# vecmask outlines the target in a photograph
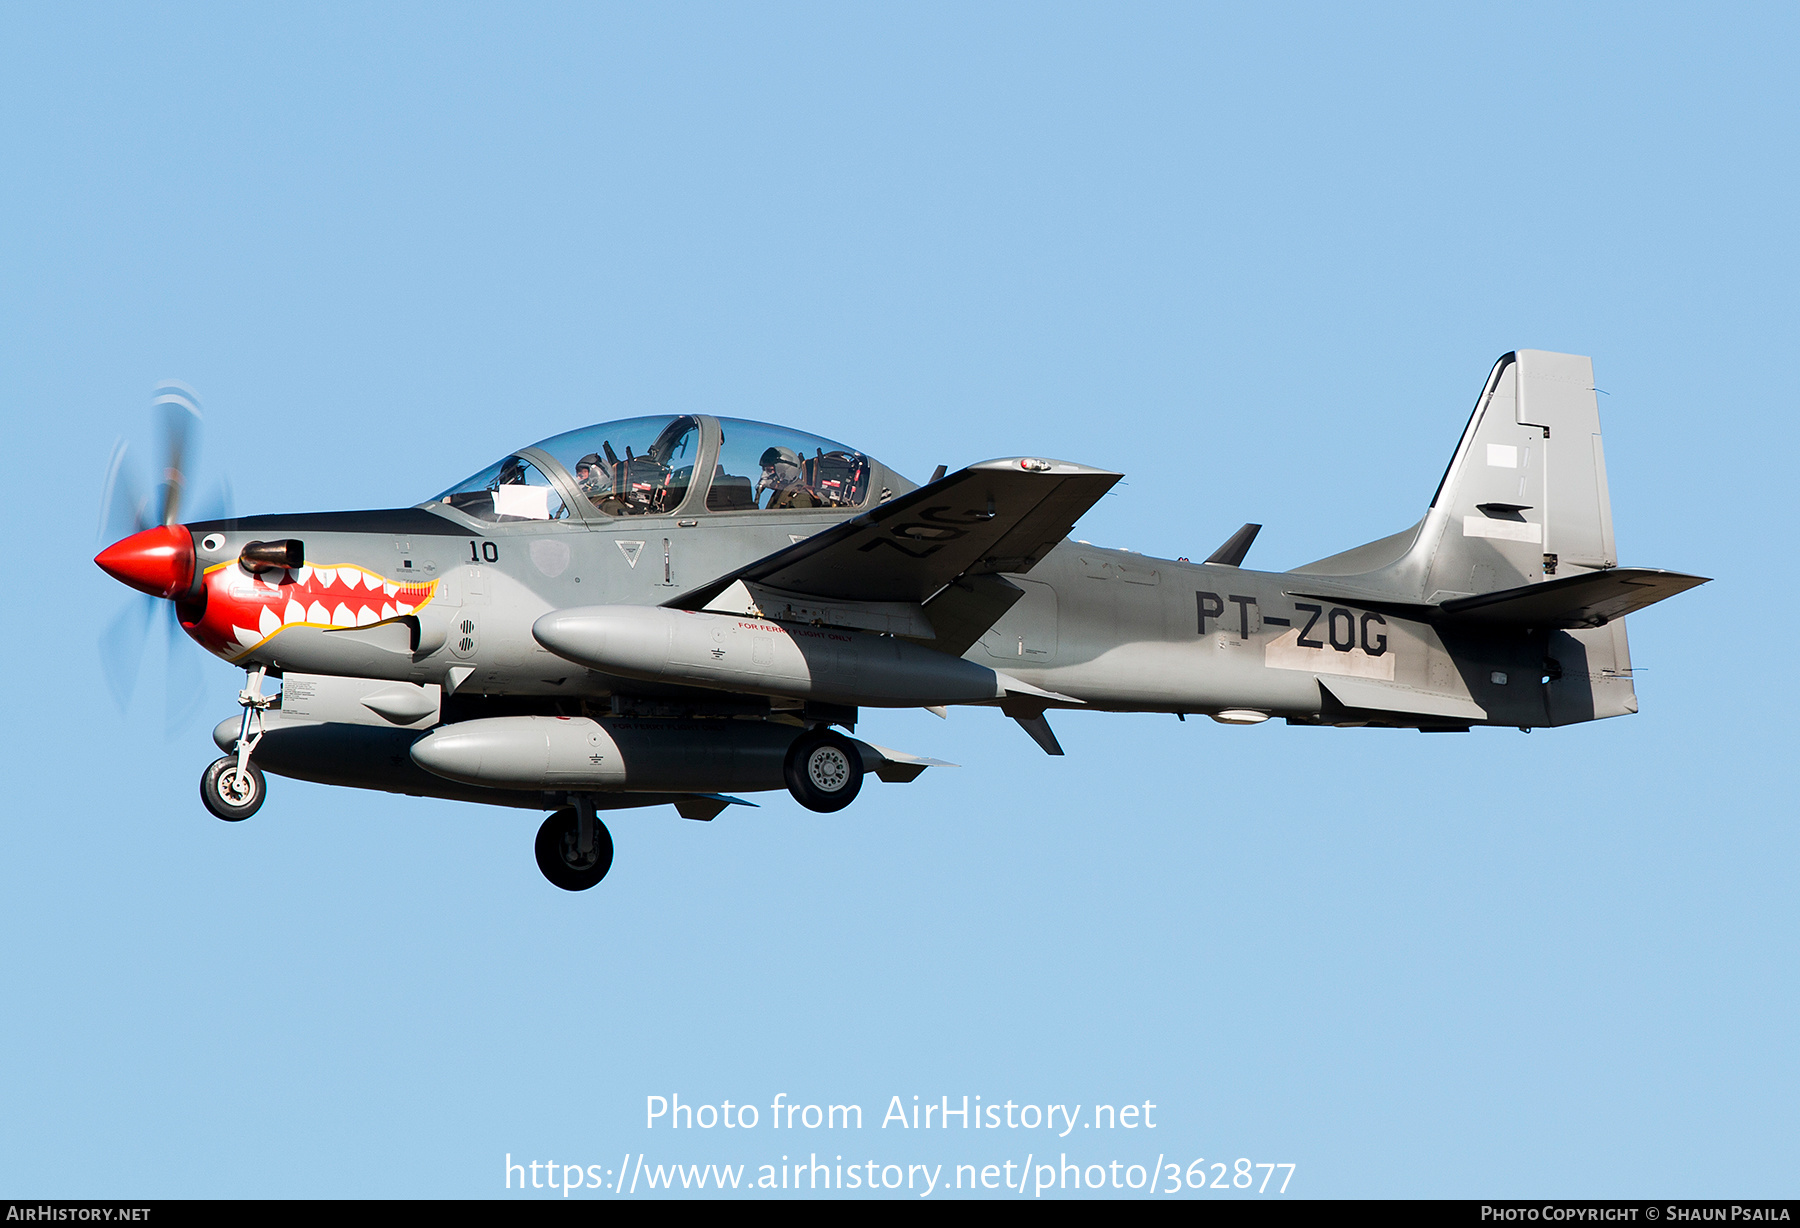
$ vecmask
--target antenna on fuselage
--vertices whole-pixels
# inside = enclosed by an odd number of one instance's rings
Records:
[[[1240,566],[1262,526],[1260,524],[1246,523],[1203,562],[1210,564],[1216,564],[1236,567]]]

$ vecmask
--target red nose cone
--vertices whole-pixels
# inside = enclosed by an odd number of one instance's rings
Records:
[[[157,597],[172,598],[188,589],[193,579],[196,559],[192,537],[186,528],[179,526],[158,526],[135,534],[114,544],[96,556],[95,561],[100,568],[124,584]]]

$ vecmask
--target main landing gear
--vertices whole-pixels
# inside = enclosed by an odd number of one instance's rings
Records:
[[[246,685],[239,693],[238,701],[243,708],[242,722],[235,752],[212,762],[201,776],[200,789],[202,801],[209,811],[222,820],[234,822],[247,819],[259,809],[266,795],[266,785],[262,772],[251,761],[251,755],[263,736],[262,713],[275,704],[275,697],[262,695],[265,668],[259,666],[247,672]]]
[[[794,798],[810,810],[828,813],[843,809],[853,801],[860,790],[864,774],[860,752],[849,739],[828,728],[820,728],[807,733],[795,741],[787,754],[784,767],[785,782]]]
[[[536,858],[541,871],[552,884],[567,891],[582,891],[593,887],[605,877],[613,861],[614,847],[608,828],[595,816],[591,801],[575,798],[576,806],[556,811],[547,818],[539,829],[535,846]]]

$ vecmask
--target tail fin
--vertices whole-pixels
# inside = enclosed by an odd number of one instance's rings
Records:
[[[1504,355],[1494,366],[1424,519],[1411,529],[1299,568],[1298,573],[1333,577],[1339,587],[1453,614],[1483,595],[1552,582],[1559,595],[1576,577],[1616,566],[1612,519],[1591,363],[1588,357],[1524,350]],[[1546,625],[1543,643],[1547,724],[1560,725],[1637,711],[1623,618],[1579,628],[1560,617]],[[1522,593],[1505,604],[1519,606]]]
[[[1412,529],[1294,570],[1355,580],[1356,587],[1390,593],[1399,599],[1434,604],[1617,565],[1591,359],[1524,349],[1504,356],[1494,366],[1424,519]]]

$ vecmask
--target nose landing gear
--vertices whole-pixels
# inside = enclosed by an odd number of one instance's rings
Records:
[[[259,809],[266,795],[264,775],[251,761],[251,755],[263,736],[262,713],[275,704],[276,697],[262,695],[265,668],[258,666],[247,671],[246,687],[239,692],[238,701],[243,708],[243,716],[235,751],[213,762],[204,772],[200,784],[201,799],[208,810],[222,820],[234,822],[247,819]]]

